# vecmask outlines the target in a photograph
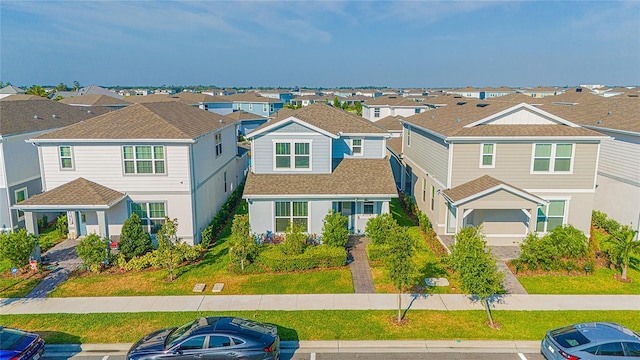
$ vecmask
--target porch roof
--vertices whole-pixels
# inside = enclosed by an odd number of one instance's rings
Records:
[[[64,209],[68,210],[81,209],[108,209],[125,198],[127,195],[117,191],[80,177],[77,179],[45,192],[34,196],[13,206],[13,208],[24,210]]]
[[[460,185],[443,191],[442,194],[455,206],[472,201],[499,190],[503,190],[536,203],[541,204],[546,204],[547,201],[537,196],[517,187],[510,185],[488,175],[485,175]]]
[[[358,196],[369,195],[374,196],[397,197],[397,191],[388,157],[381,159],[343,159],[337,162],[331,174],[259,174],[249,173],[244,190],[244,196],[248,198],[264,196],[276,197],[301,196],[353,195]]]

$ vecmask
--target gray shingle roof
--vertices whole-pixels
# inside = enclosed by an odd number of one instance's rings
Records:
[[[49,205],[68,206],[109,206],[118,201],[124,198],[125,194],[88,180],[81,178],[77,179],[45,192],[31,197],[19,204],[19,206],[45,206]]]
[[[86,94],[78,96],[68,97],[61,100],[58,102],[70,105],[90,105],[95,106],[118,105],[122,105],[124,106],[132,104],[128,101],[123,99],[116,98],[102,94]]]
[[[485,175],[450,189],[444,190],[443,193],[453,201],[456,202],[473,196],[501,185],[507,186],[531,197],[535,199],[542,200],[539,197],[517,187],[510,185],[488,175]]]

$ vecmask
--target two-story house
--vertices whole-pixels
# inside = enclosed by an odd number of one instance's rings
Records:
[[[24,213],[18,210],[11,210],[12,206],[42,192],[41,171],[39,163],[38,149],[25,141],[30,138],[39,136],[48,132],[74,124],[110,111],[106,108],[94,107],[77,108],[40,97],[36,97],[32,100],[21,100],[23,95],[13,95],[0,100],[0,231],[4,232],[25,228]],[[48,219],[53,219],[50,213]]]
[[[274,89],[270,90],[260,90],[256,91],[257,94],[264,97],[271,98],[283,101],[286,104],[290,103],[294,96],[292,92],[278,89]]]
[[[523,102],[491,100],[485,101],[467,99],[459,105],[450,105],[404,119],[402,154],[405,167],[403,187],[413,195],[419,207],[432,221],[436,233],[442,237],[453,235],[463,227],[470,225],[482,225],[490,245],[509,245],[520,242],[529,232],[544,233],[564,224],[571,224],[588,235],[594,200],[600,143],[606,137],[599,133],[585,128],[547,111]],[[510,98],[518,101],[535,99],[522,95]]]
[[[407,117],[429,110],[428,106],[421,102],[416,101],[412,99],[394,95],[390,95],[368,100],[363,103],[362,112],[362,117],[370,121],[375,122],[389,116],[402,116]]]
[[[83,107],[92,106],[101,106],[109,108],[115,110],[131,105],[131,102],[123,99],[105,95],[103,94],[86,94],[82,95],[64,98],[58,102],[73,106]]]
[[[237,145],[237,122],[220,115],[177,102],[137,104],[78,123],[44,135],[30,138],[31,143],[38,146],[42,171],[42,184],[45,192],[14,206],[25,214],[28,230],[36,232],[34,213],[54,210],[67,212],[70,236],[79,236],[96,233],[103,237],[119,236],[124,221],[134,212],[139,215],[147,232],[155,234],[164,221],[165,216],[179,219],[178,237],[192,245],[201,241],[201,233],[236,186],[244,179],[248,156],[246,151],[239,151]]]
[[[238,111],[242,110],[251,113],[265,117],[269,117],[284,107],[284,101],[279,99],[270,98],[256,95],[256,94],[252,92],[250,93],[240,93],[223,97],[223,99],[233,102],[233,111]]]
[[[324,218],[331,208],[348,217],[348,227],[351,233],[363,233],[368,219],[378,214],[388,213],[390,200],[398,196],[385,146],[389,133],[375,124],[357,116],[323,103],[317,103],[294,111],[286,111],[286,116],[281,116],[263,125],[247,136],[252,139],[251,146],[252,166],[247,178],[243,196],[248,201],[251,230],[256,233],[283,233],[292,222],[300,225],[308,234],[321,234]]]

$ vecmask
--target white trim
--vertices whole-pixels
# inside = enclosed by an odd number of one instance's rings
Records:
[[[351,156],[358,157],[363,157],[364,155],[364,138],[352,138],[348,140],[350,140],[350,144]],[[360,151],[359,153],[355,153],[354,148],[354,144],[352,143],[356,140],[360,140],[360,146],[359,144]]]
[[[582,125],[583,127],[594,130],[600,131],[604,131],[622,134],[624,135],[639,136],[640,132],[625,130],[617,129],[587,125]]]
[[[453,163],[453,143],[448,143],[448,145],[449,150],[448,157],[447,180],[446,178],[447,185],[442,188],[448,189],[451,188],[452,179]]]
[[[167,146],[154,144],[136,145],[125,144],[120,146],[121,153],[122,175],[123,177],[134,176],[168,176],[167,150]],[[137,155],[136,148],[142,146],[151,148],[151,159],[137,159]],[[151,173],[138,173],[138,169],[137,164],[138,160],[143,161],[151,161],[152,171]],[[124,147],[133,147],[133,151],[134,159],[124,159]],[[134,173],[127,173],[125,163],[127,161],[132,161],[134,165]],[[155,159],[155,147],[162,147],[163,152],[162,159]],[[164,171],[160,173],[156,172],[156,162],[161,160],[164,164]]]
[[[528,189],[522,189],[524,190],[531,193],[594,193],[596,189],[532,189],[526,188]]]
[[[196,143],[196,139],[43,139],[37,138],[39,139],[30,139],[24,140],[37,146],[41,143],[111,143],[116,143],[127,144],[131,143],[142,144],[161,144],[163,145],[176,143],[181,144],[189,144]],[[214,130],[218,131],[219,129]]]
[[[303,136],[301,135],[308,136],[324,136],[326,135],[315,132],[277,132],[270,135],[275,136]]]
[[[480,143],[480,153],[479,168],[495,168],[495,164],[496,150],[497,144],[495,143]],[[491,165],[484,165],[483,163],[483,159],[485,155],[491,155]],[[485,154],[484,151],[484,145],[493,145],[492,150],[493,150],[491,154]]]
[[[545,201],[545,199],[532,194],[528,194],[511,187],[505,184],[500,184],[493,187],[477,193],[462,199],[452,202],[452,205],[459,206],[466,203],[482,197],[491,193],[499,190],[503,190],[524,198],[536,203],[538,204],[542,203],[539,200]]]
[[[602,143],[599,143],[597,148],[597,152],[595,166],[595,170],[593,186],[593,190],[595,193],[595,191],[597,184],[598,171],[600,154],[601,144]]]
[[[17,194],[21,192],[24,192],[24,198],[25,199],[20,202],[25,201],[30,198],[29,197],[28,188],[26,187],[21,187],[23,188],[15,189],[14,192],[14,206],[18,204],[17,199],[18,198]],[[18,211],[17,222],[23,221],[25,217],[24,216],[24,211],[20,210],[18,210],[23,212],[21,216]]]
[[[350,199],[344,201],[356,201],[352,199],[359,199],[363,198],[370,199],[378,199],[382,201],[386,200],[389,201],[393,198],[398,198],[398,193],[393,194],[270,194],[266,195],[260,194],[255,194],[243,195],[243,199],[251,200],[256,199],[270,199],[274,201],[281,199],[307,199],[311,200],[320,199],[337,199],[334,201],[343,201],[341,199]]]
[[[246,138],[252,138],[260,134],[271,131],[273,129],[283,125],[289,122],[293,122],[311,129],[315,131],[328,136],[334,139],[338,139],[340,137],[336,134],[333,134],[325,130],[315,126],[307,123],[293,116],[289,117],[280,121],[276,122],[261,129],[257,129],[250,133],[246,135]]]
[[[564,142],[568,141],[572,142],[579,141],[601,141],[610,137],[604,136],[471,136],[467,137],[457,136],[447,137],[444,139],[449,142],[468,142],[475,143],[479,141],[491,142],[498,141],[512,141],[521,142],[542,141],[555,141]]]
[[[74,147],[70,145],[57,145],[59,169],[61,171],[74,171],[75,169],[75,163],[74,158],[75,160],[74,151]],[[71,160],[71,167],[69,168],[64,168],[62,164],[63,157],[61,153],[61,148],[63,147],[67,147],[69,148],[70,156],[63,158],[70,158]]]
[[[339,137],[340,136],[351,137],[379,137],[385,139],[385,138],[389,138],[391,137],[389,133],[383,133],[385,134],[377,133],[352,133],[338,132]]]
[[[464,126],[465,128],[469,128],[474,127],[478,125],[489,123],[504,115],[505,115],[520,109],[527,109],[542,116],[559,123],[565,125],[572,127],[580,127],[580,126],[571,122],[526,103],[521,103],[504,110]]]
[[[564,210],[562,224],[563,226],[568,224],[569,210],[569,204],[571,200],[571,196],[555,197],[551,196],[551,197],[544,196],[548,203],[551,201],[564,201]],[[544,231],[538,232],[543,235],[548,233],[547,227],[548,223],[548,214],[549,213],[545,214],[546,219],[544,227]],[[537,231],[537,221],[538,215],[536,207],[535,222],[534,231]],[[548,206],[547,211],[548,213]]]
[[[576,143],[566,142],[556,142],[552,143],[544,142],[533,142],[532,145],[531,159],[530,166],[530,175],[538,175],[542,174],[547,175],[572,175],[573,173],[574,164],[576,148]],[[551,151],[549,161],[549,170],[545,171],[534,171],[535,151],[537,145],[551,145]],[[557,149],[557,145],[571,145],[570,167],[569,171],[556,171],[555,168],[556,153]]]
[[[12,182],[14,183],[7,184],[7,188],[10,188],[14,186],[19,185],[23,183],[38,179],[42,177],[40,175],[37,175],[24,179],[19,180],[21,181]]]
[[[273,171],[280,172],[288,172],[292,171],[301,172],[312,172],[312,145],[313,139],[272,139],[272,151]],[[290,144],[290,168],[280,168],[276,167],[276,145],[279,143],[286,143]],[[299,168],[295,167],[295,145],[299,143],[304,143],[309,145],[309,168]]]
[[[531,219],[531,215],[532,216],[526,209],[520,209],[525,215],[527,218]],[[536,212],[537,210],[537,206],[535,210]],[[527,228],[528,230],[528,225]]]

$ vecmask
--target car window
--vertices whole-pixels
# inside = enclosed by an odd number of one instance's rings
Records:
[[[227,336],[215,335],[213,335],[209,337],[209,348],[216,348],[230,346],[231,344],[231,339]]]
[[[596,346],[582,350],[585,352],[591,353],[591,354],[595,355],[597,352],[599,347],[597,346]]]
[[[232,337],[233,346],[234,345],[240,345],[245,343],[246,342],[242,340],[234,337]]]
[[[613,342],[615,343],[609,343],[600,345],[598,351],[596,355],[618,356],[624,356],[624,352],[622,347],[622,343],[618,342]]]
[[[199,336],[188,339],[181,344],[179,348],[181,350],[187,350],[202,349],[204,344],[205,336]]]
[[[625,342],[625,345],[627,349],[629,354],[628,353],[629,356],[640,357],[640,343],[630,342]]]
[[[553,339],[560,345],[565,348],[570,348],[586,344],[590,342],[581,332],[573,327],[568,327],[560,330],[552,334]]]

